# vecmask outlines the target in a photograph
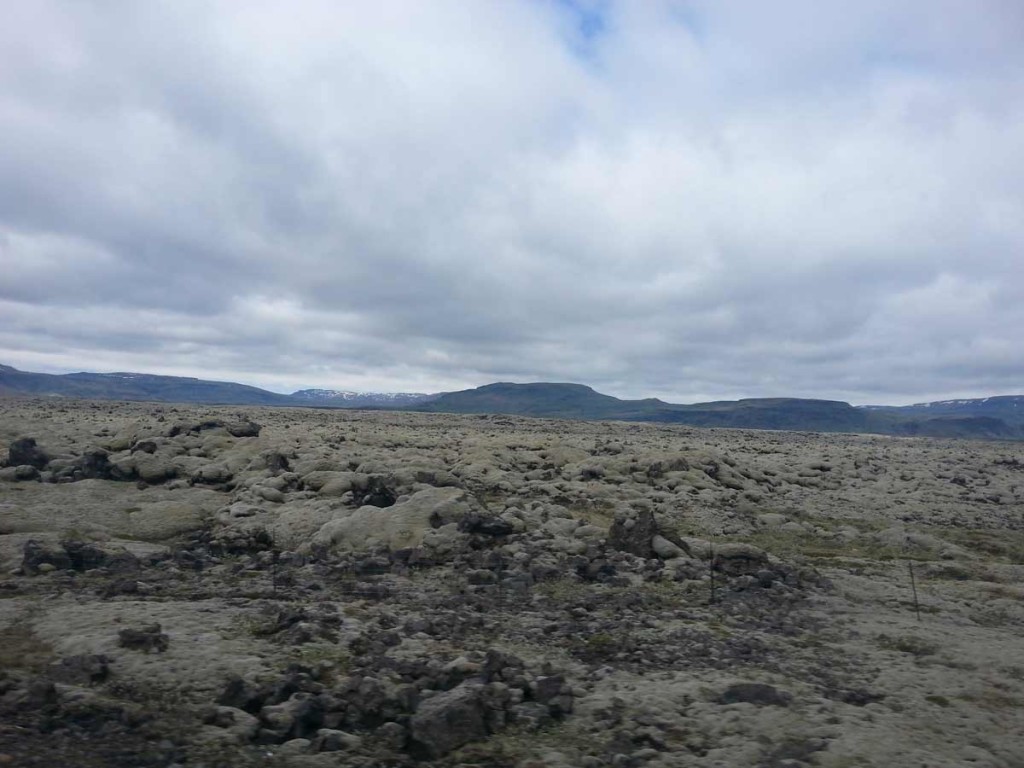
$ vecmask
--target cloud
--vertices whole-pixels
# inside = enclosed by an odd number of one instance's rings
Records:
[[[284,390],[306,385],[437,391],[503,380],[581,381],[613,394],[677,400],[786,394],[890,402],[1019,391],[1024,372],[1024,342],[1020,341],[1024,232],[1024,12],[1011,0],[863,3],[844,8],[809,1],[584,2],[340,4],[310,1],[301,3],[29,3],[14,9],[0,40],[0,359],[35,370],[116,369],[219,376]]]

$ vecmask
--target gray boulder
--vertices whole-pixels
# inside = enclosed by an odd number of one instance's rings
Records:
[[[149,484],[158,484],[177,476],[178,472],[177,467],[168,459],[157,454],[149,454],[141,453],[136,455],[134,462],[135,473],[138,478]]]
[[[224,729],[233,735],[239,743],[246,743],[255,738],[259,730],[259,720],[254,716],[238,708],[227,706],[215,706],[204,719],[204,723]]]
[[[739,543],[730,543],[715,547],[712,565],[715,570],[723,573],[728,576],[755,575],[766,568],[769,563],[767,555],[764,551],[751,545]]]
[[[242,420],[225,424],[225,428],[233,437],[258,437],[261,431],[261,425],[249,420]]]
[[[420,751],[432,759],[440,757],[472,741],[485,738],[487,734],[484,716],[486,710],[482,705],[482,685],[466,682],[451,690],[434,696],[421,703],[410,722],[411,737],[415,751]]]
[[[688,555],[687,550],[659,534],[653,537],[651,545],[655,555],[662,560],[668,560]]]
[[[233,476],[232,472],[225,466],[221,464],[210,463],[202,466],[191,473],[191,479],[193,483],[200,484],[209,484],[214,485],[229,482]]]
[[[362,737],[340,730],[322,728],[317,731],[317,738],[313,741],[314,750],[322,752],[333,752],[354,750],[362,746]]]
[[[38,469],[31,465],[20,465],[0,469],[0,480],[13,481],[22,481],[39,479],[40,473]]]
[[[276,705],[264,706],[259,713],[265,729],[273,733],[281,740],[288,738],[307,738],[315,736],[322,727],[324,720],[324,711],[322,702],[311,692],[301,691],[292,694],[288,700]]]

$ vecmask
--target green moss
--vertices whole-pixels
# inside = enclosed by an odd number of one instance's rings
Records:
[[[940,649],[937,643],[915,635],[909,635],[891,636],[883,634],[878,636],[877,643],[880,648],[908,654],[918,657],[933,655]]]
[[[749,543],[781,558],[795,558],[799,557],[816,560],[856,559],[889,562],[900,560],[909,560],[928,562],[938,559],[937,553],[923,551],[907,552],[904,548],[879,543],[870,537],[865,536],[850,540],[807,532],[772,530],[757,531],[745,539]],[[845,527],[847,521],[841,521]]]
[[[328,664],[335,675],[345,675],[350,668],[352,660],[351,655],[345,647],[332,643],[308,643],[291,648],[290,656],[296,662],[303,665],[313,667]]]
[[[1016,710],[1024,706],[1024,701],[1017,697],[998,690],[990,689],[984,691],[965,693],[956,697],[959,699],[968,702],[987,710],[1004,710],[1009,709]]]
[[[597,655],[606,655],[609,651],[617,646],[617,641],[613,636],[607,633],[599,633],[589,637],[584,641],[584,646],[588,652]]]
[[[958,545],[988,558],[1012,564],[1024,564],[1024,531],[998,529],[951,529],[943,532],[944,537]]]

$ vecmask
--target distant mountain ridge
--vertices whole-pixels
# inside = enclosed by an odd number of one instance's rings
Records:
[[[845,402],[789,398],[750,399],[682,405],[668,403],[658,399],[624,400],[599,393],[587,386],[576,384],[544,383],[525,384],[495,383],[474,389],[444,394],[427,403],[411,408],[416,411],[471,413],[502,413],[525,416],[667,422],[698,426],[779,429],[804,429],[818,431],[853,431],[865,424],[864,414]]]
[[[229,382],[208,381],[190,377],[179,377],[127,372],[101,373],[82,372],[58,375],[20,371],[10,366],[0,366],[0,395],[27,395],[89,399],[199,403],[204,404],[279,405],[292,404],[289,396],[270,392],[256,387]]]
[[[941,415],[954,416],[989,416],[1006,419],[1010,421],[1024,421],[1024,396],[993,396],[984,398],[947,400],[919,403],[903,407],[885,406],[865,406],[866,408],[885,411],[898,410],[904,413],[931,416]]]
[[[211,381],[194,378],[125,372],[53,374],[25,372],[6,365],[0,365],[0,395],[22,395],[92,399],[220,404],[357,408],[362,407],[404,406],[426,401],[431,395],[415,393],[380,393],[314,389],[301,390],[290,395],[270,392],[256,387],[230,382]]]
[[[345,390],[307,389],[284,395],[242,384],[129,372],[53,374],[24,372],[7,365],[0,365],[0,396],[64,397],[84,399],[123,400],[186,403],[406,410],[429,413],[500,414],[550,418],[660,422],[702,427],[830,432],[853,432],[913,436],[1024,440],[1024,396],[1002,396],[921,403],[908,406],[854,406],[840,401],[800,398],[758,398],[690,404],[671,404],[656,398],[625,400],[601,393],[582,384],[541,382],[521,384],[500,382],[466,390],[438,394],[357,392]]]
[[[708,427],[828,432],[857,432],[910,436],[953,437],[1024,440],[1024,396],[995,397],[908,406],[855,406],[839,401],[797,398],[758,398],[679,405],[655,399],[623,400],[599,393],[585,385],[552,383],[515,384],[502,382],[462,391],[444,394],[409,409],[424,412],[473,413],[498,413],[522,416],[673,423],[699,427]]]

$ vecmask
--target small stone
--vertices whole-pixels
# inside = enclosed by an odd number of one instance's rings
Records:
[[[317,731],[317,737],[314,743],[317,751],[330,752],[346,751],[357,749],[362,746],[362,738],[356,735],[341,730],[322,728]]]
[[[244,743],[255,738],[260,728],[258,719],[249,713],[237,708],[226,706],[215,706],[204,720],[205,723],[225,729],[234,734],[240,743]]]
[[[279,753],[289,755],[304,754],[310,751],[312,743],[309,739],[301,738],[296,738],[282,743],[279,748]]]
[[[403,749],[407,739],[407,734],[405,728],[397,722],[388,722],[377,728],[374,734],[383,746],[396,751]]]
[[[13,474],[15,479],[21,481],[34,480],[40,478],[40,472],[36,467],[29,465],[21,465],[14,467]]]
[[[147,653],[153,650],[163,652],[167,650],[169,643],[169,635],[162,633],[160,623],[155,623],[138,629],[131,628],[120,630],[118,634],[120,646],[128,649],[141,650]]]
[[[789,706],[794,696],[788,692],[780,690],[770,685],[758,683],[738,683],[730,686],[719,696],[718,701],[722,704],[747,703],[763,706]]]

